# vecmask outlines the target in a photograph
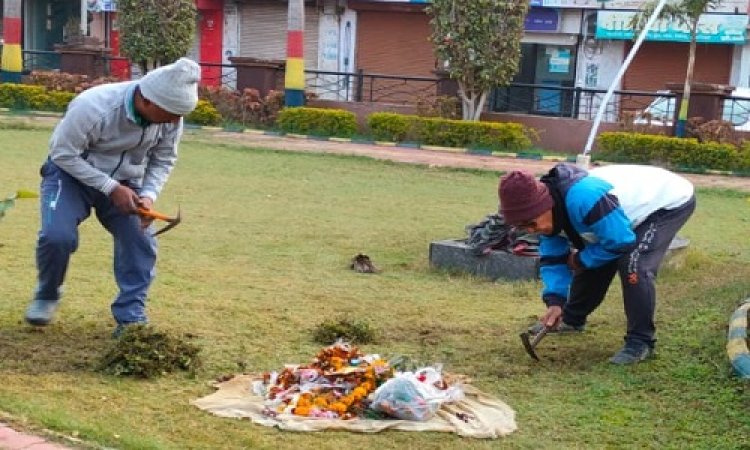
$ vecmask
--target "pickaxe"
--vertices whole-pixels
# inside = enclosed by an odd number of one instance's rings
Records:
[[[521,333],[520,336],[523,345],[527,353],[535,360],[539,361],[539,357],[536,355],[535,350],[536,345],[542,340],[549,330],[551,328],[544,326],[538,333],[534,335],[528,330]]]
[[[179,207],[176,216],[172,217],[166,215],[151,209],[139,207],[137,210],[137,214],[142,217],[151,219],[164,221],[168,224],[162,228],[154,233],[153,236],[156,236],[160,234],[164,233],[178,225],[181,221],[181,213]]]

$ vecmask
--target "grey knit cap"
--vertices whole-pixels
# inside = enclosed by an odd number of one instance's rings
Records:
[[[171,64],[160,67],[149,72],[138,82],[141,94],[147,99],[163,109],[173,114],[183,116],[188,114],[194,110],[198,101],[198,84],[201,78],[201,70],[199,65],[194,61],[184,57]]]

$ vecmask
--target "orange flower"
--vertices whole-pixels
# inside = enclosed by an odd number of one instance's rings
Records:
[[[351,395],[353,396],[356,401],[360,400],[367,396],[367,391],[364,387],[360,386],[353,390]]]
[[[294,415],[303,416],[308,416],[310,412],[310,408],[305,406],[298,406],[293,409],[293,413]]]
[[[342,415],[347,411],[348,407],[344,403],[340,402],[335,402],[329,406],[329,409],[339,414],[340,415]]]

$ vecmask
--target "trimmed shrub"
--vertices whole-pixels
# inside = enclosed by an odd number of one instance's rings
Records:
[[[375,140],[392,141],[404,141],[408,138],[413,138],[413,136],[409,136],[409,132],[412,126],[409,117],[401,114],[381,112],[383,113],[374,113],[368,116],[367,123],[371,131],[372,136]]]
[[[320,136],[351,137],[357,132],[358,128],[355,115],[349,111],[333,109],[316,108],[306,107],[294,107],[281,110],[278,116],[277,124],[281,130],[288,133],[309,134]]]
[[[377,139],[384,139],[396,141],[415,140],[428,145],[435,145],[453,147],[478,147],[493,150],[521,150],[530,147],[536,136],[536,131],[516,123],[482,122],[446,119],[389,113],[374,113],[367,117],[371,134]]]
[[[680,168],[723,170],[743,172],[750,172],[750,144],[744,144],[741,148],[727,143],[718,143],[714,142],[702,143],[695,139],[688,139],[645,134],[617,132],[609,132],[600,134],[598,140],[599,158],[614,162],[625,162],[663,165]]]
[[[0,107],[23,110],[39,110],[60,112],[64,111],[68,104],[76,94],[58,91],[51,92],[47,92],[44,87],[38,86],[8,83],[4,83],[0,85]]]
[[[185,117],[186,122],[198,125],[214,126],[220,124],[222,120],[222,116],[210,102],[205,100],[199,100],[195,110]]]

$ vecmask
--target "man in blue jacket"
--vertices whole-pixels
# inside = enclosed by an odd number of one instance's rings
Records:
[[[526,172],[514,171],[501,178],[499,186],[500,210],[507,223],[540,234],[540,271],[543,287],[542,298],[548,309],[539,322],[554,332],[582,331],[589,315],[601,304],[616,271],[621,279],[627,325],[624,347],[609,360],[620,365],[636,363],[652,356],[655,343],[655,281],[659,266],[673,238],[695,210],[694,188],[689,181],[669,171],[655,167],[631,165],[611,165],[587,171],[572,165],[558,164],[538,181]]]
[[[182,133],[182,118],[194,109],[198,100],[197,88],[201,73],[198,63],[182,57],[174,63],[151,71],[139,80],[101,85],[88,89],[73,99],[60,123],[56,127],[50,140],[48,158],[41,168],[41,227],[38,237],[36,252],[38,283],[33,299],[25,314],[25,321],[36,326],[44,326],[50,323],[59,304],[64,280],[70,257],[78,245],[78,225],[88,218],[93,208],[99,221],[114,238],[114,270],[119,292],[110,308],[118,325],[116,335],[128,324],[147,322],[145,303],[148,289],[153,279],[157,250],[156,241],[147,229],[151,222],[135,214],[138,207],[151,208],[174,166],[177,156],[178,143]]]

